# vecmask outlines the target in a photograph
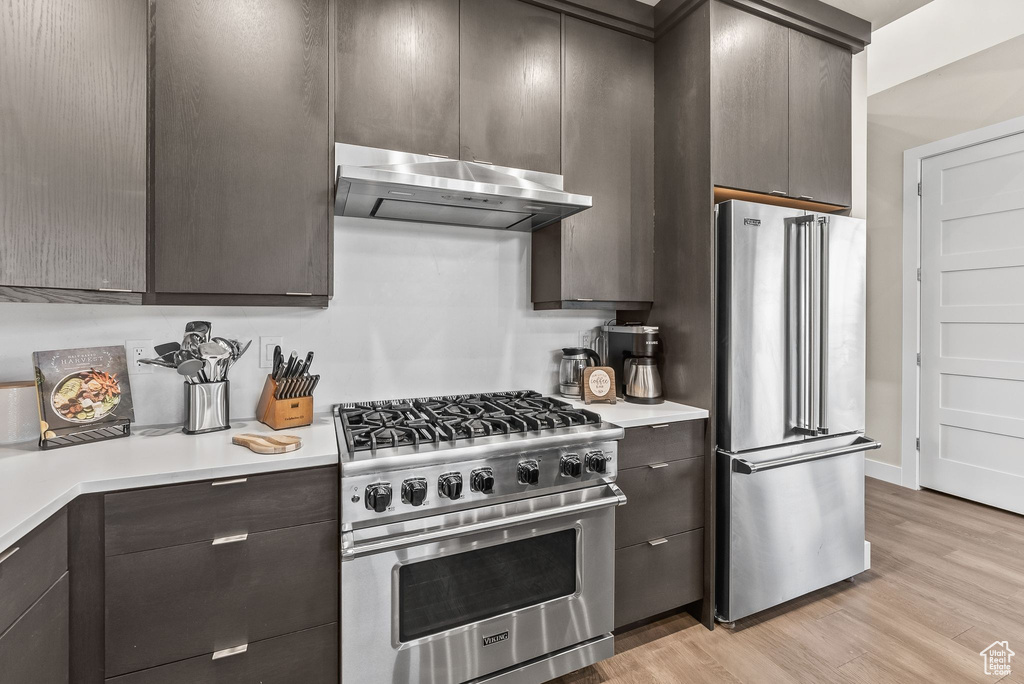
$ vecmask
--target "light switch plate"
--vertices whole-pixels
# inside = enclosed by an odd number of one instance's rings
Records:
[[[152,340],[129,340],[124,343],[129,376],[133,375],[152,374],[155,366],[138,363],[138,359],[155,357],[154,345]]]
[[[273,364],[274,352],[275,347],[279,345],[283,347],[283,337],[277,336],[260,336],[260,368],[272,368]]]

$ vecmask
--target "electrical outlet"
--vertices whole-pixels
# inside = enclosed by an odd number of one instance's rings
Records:
[[[275,347],[281,345],[283,350],[283,337],[277,336],[260,336],[260,368],[273,368],[274,351]]]
[[[584,348],[592,348],[592,330],[588,329],[580,332],[579,337],[580,346]]]
[[[155,357],[155,352],[152,340],[129,340],[125,342],[125,350],[129,375],[152,374],[155,366],[139,363],[139,359]]]

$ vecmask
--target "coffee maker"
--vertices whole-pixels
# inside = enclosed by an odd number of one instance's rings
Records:
[[[641,404],[659,404],[664,402],[658,363],[660,359],[660,336],[658,327],[639,325],[604,325],[602,329],[602,345],[604,353],[605,364],[614,368],[618,387],[617,391],[627,402]]]

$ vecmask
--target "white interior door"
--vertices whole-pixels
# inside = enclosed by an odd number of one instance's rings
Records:
[[[925,159],[922,166],[921,245],[921,292],[920,485],[1024,514],[1024,133]]]

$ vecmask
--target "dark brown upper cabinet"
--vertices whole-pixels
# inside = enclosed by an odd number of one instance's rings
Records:
[[[789,178],[789,29],[720,2],[713,2],[711,18],[711,96],[712,172],[715,185],[778,194],[788,194]]]
[[[340,0],[337,10],[337,82],[335,135],[338,142],[423,154],[459,157],[459,0]]]
[[[796,31],[791,31],[789,43],[789,111],[790,133],[789,148],[790,196],[849,207],[852,201],[851,84],[852,55],[848,50]]]
[[[461,3],[460,106],[461,159],[551,173],[561,173],[560,137],[561,93],[561,17],[558,13],[516,0],[474,0]]]
[[[848,48],[841,47],[720,2],[711,2],[711,62],[712,178],[715,186],[775,195],[847,207],[851,201],[851,78],[852,56]]]
[[[0,197],[0,299],[12,299],[90,301],[89,290],[103,298],[100,289],[143,293],[146,285],[146,116],[147,0],[97,0],[83,4],[74,0],[20,0],[3,4],[0,15],[3,27],[0,41]],[[54,292],[20,292],[16,288],[60,288]]]
[[[562,148],[564,186],[567,191],[593,196],[593,207],[534,234],[532,299],[541,308],[549,308],[569,302],[649,303],[653,300],[654,149],[654,47],[651,42],[566,16],[564,32],[564,88]]]
[[[331,288],[332,252],[332,154],[329,97],[329,0],[265,0],[257,4],[196,0],[155,4],[153,22],[153,170],[152,300],[156,303],[218,302],[257,303],[325,305]]]

